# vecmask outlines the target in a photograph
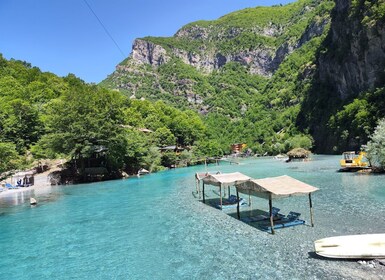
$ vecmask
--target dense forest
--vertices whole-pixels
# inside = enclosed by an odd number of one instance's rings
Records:
[[[43,72],[25,62],[14,60],[7,60],[0,56],[0,155],[1,159],[0,172],[31,166],[41,159],[67,158],[81,176],[91,168],[97,167],[108,176],[119,176],[118,171],[137,172],[141,167],[154,171],[173,165],[186,165],[201,161],[206,157],[220,155],[224,153],[215,140],[211,140],[205,124],[196,112],[189,110],[179,110],[161,101],[153,102],[138,100],[131,100],[118,92],[93,85],[87,84],[72,74],[62,78],[50,73]],[[185,149],[177,153],[172,149],[161,152],[158,148],[167,146],[183,147]]]
[[[135,40],[132,54],[118,65],[114,72],[98,85],[88,84],[72,74],[61,77],[40,70],[26,62],[0,57],[0,172],[33,166],[43,159],[65,158],[80,181],[96,170],[107,178],[118,176],[124,171],[132,174],[143,168],[154,171],[173,166],[183,166],[201,162],[208,158],[230,154],[230,144],[244,142],[253,154],[272,155],[288,151],[293,148],[300,147],[323,153],[338,153],[348,149],[357,150],[368,141],[379,119],[385,116],[385,48],[384,28],[385,10],[384,1],[340,0],[300,0],[284,6],[249,8],[226,15],[214,21],[198,21],[184,26],[171,38],[148,37]]]

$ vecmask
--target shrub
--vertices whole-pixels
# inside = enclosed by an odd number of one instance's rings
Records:
[[[367,157],[371,163],[371,165],[377,168],[384,169],[385,169],[385,119],[381,119],[383,120],[380,120],[373,134],[371,135],[370,140],[367,145]]]

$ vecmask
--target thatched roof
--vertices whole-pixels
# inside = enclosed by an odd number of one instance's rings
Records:
[[[305,149],[301,148],[295,148],[293,149],[286,154],[290,157],[288,158],[308,158],[311,153],[311,152]]]

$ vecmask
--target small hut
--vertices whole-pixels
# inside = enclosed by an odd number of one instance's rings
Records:
[[[34,185],[34,172],[32,171],[23,171],[17,173],[12,176],[12,180],[11,178],[13,184],[19,186],[23,186],[25,187]]]
[[[311,154],[311,152],[303,148],[295,148],[293,149],[287,153],[288,158],[287,162],[289,162],[293,160],[307,160]]]

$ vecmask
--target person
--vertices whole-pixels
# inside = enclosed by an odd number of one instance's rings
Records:
[[[21,186],[21,184],[22,180],[20,179],[18,180],[17,181],[17,186]]]

